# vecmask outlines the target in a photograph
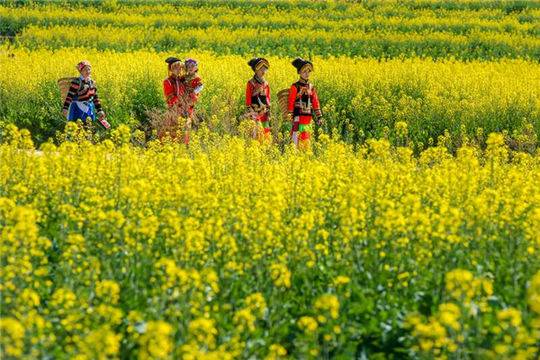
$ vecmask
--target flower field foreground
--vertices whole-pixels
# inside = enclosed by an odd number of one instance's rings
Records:
[[[41,152],[34,151],[28,133],[11,128],[8,142],[0,146],[1,352],[7,358],[112,359],[343,358],[504,358],[534,359],[537,355],[540,335],[540,156],[508,150],[501,134],[489,134],[486,150],[463,145],[453,157],[442,147],[432,147],[414,158],[409,147],[391,147],[386,140],[368,140],[360,150],[322,135],[310,153],[266,147],[231,136],[220,137],[203,129],[195,135],[189,149],[177,144],[151,144],[147,150],[127,144],[124,127],[119,127],[110,139],[96,145],[83,141],[41,145]]]

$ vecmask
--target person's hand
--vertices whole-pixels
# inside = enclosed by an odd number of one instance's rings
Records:
[[[324,122],[323,118],[319,118],[318,120],[317,118],[317,124],[318,126],[322,126]]]
[[[63,109],[62,112],[65,118],[66,117],[67,119],[68,115],[68,110],[67,109]]]
[[[105,117],[105,113],[102,111],[101,111],[97,113],[98,117],[98,119],[106,118]]]
[[[292,122],[293,122],[293,113],[289,112],[287,115],[287,119]]]

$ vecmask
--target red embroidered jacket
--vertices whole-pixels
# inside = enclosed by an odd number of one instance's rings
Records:
[[[180,98],[185,91],[184,89],[184,85],[181,78],[170,76],[163,81],[163,89],[167,104],[169,108],[178,103]]]
[[[246,106],[254,111],[258,114],[257,120],[264,121],[268,120],[268,114],[270,107],[270,87],[267,81],[261,81],[254,77],[248,81],[246,89]]]
[[[311,83],[300,80],[292,85],[289,91],[288,104],[288,110],[294,118],[298,117],[300,124],[309,124],[314,113],[317,119],[322,117],[322,113],[317,93],[315,87]]]

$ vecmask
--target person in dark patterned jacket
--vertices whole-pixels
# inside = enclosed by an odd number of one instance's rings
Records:
[[[256,139],[260,141],[264,140],[269,141],[271,138],[271,131],[269,119],[270,107],[270,88],[269,83],[265,80],[265,76],[270,66],[268,61],[263,58],[253,58],[248,63],[254,73],[253,77],[247,82],[246,91],[246,103],[248,114],[256,123],[256,125],[253,136]]]

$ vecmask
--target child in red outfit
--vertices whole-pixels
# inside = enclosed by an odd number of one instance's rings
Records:
[[[189,144],[189,137],[192,125],[195,105],[203,88],[202,80],[198,74],[198,62],[193,59],[187,59],[184,64],[185,65],[186,73],[181,79],[183,86],[180,96],[180,112],[183,117],[187,119],[186,122],[184,134],[184,141],[186,145]]]
[[[186,59],[185,64],[186,74],[181,77],[182,82],[184,85],[183,94],[184,101],[182,102],[185,115],[192,116],[195,104],[198,100],[199,95],[203,88],[202,79],[198,75],[198,64],[196,60],[192,59]]]

